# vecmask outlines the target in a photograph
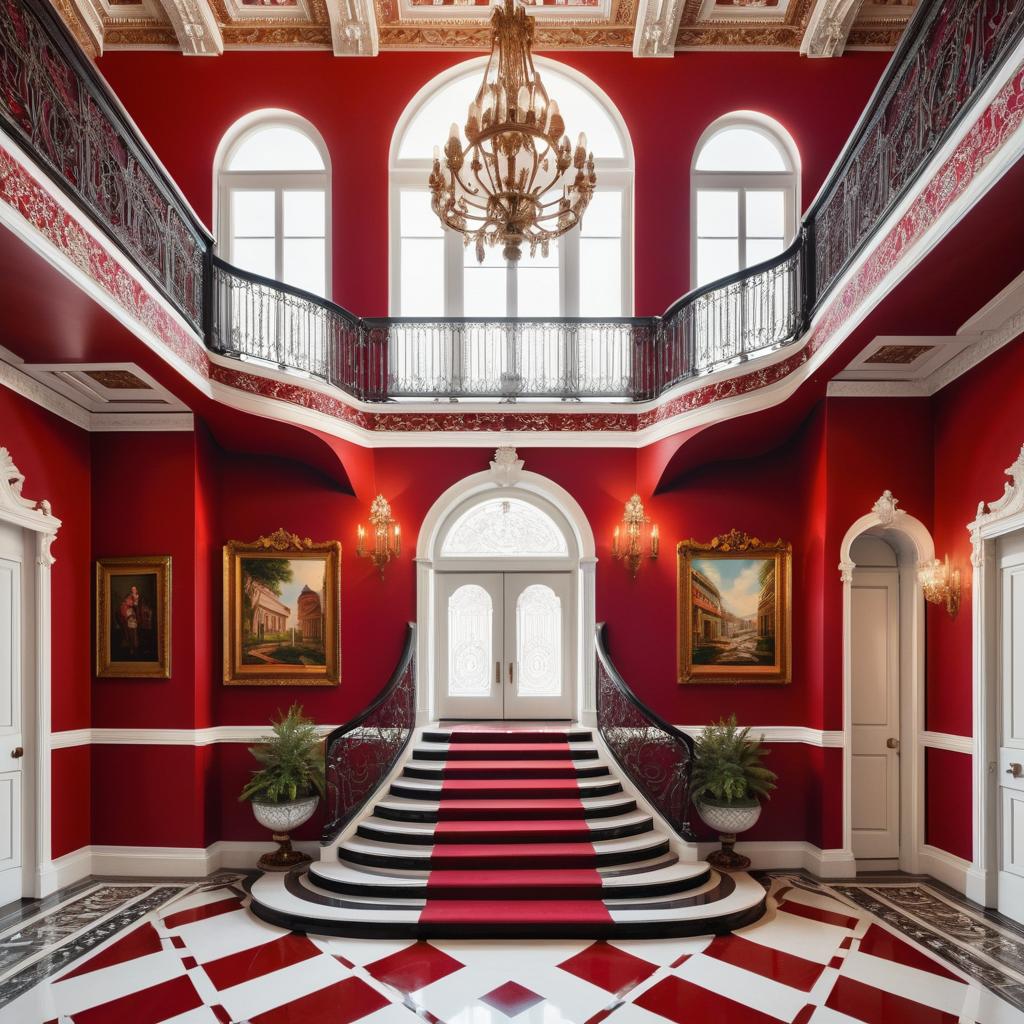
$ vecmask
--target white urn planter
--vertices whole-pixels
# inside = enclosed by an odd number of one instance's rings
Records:
[[[750,868],[750,859],[735,852],[734,847],[738,833],[746,831],[758,821],[761,813],[761,804],[755,800],[730,803],[698,799],[695,803],[701,819],[711,828],[718,832],[722,848],[708,855],[707,861],[715,868],[728,871]]]
[[[251,803],[254,815],[257,821],[272,832],[272,837],[278,844],[278,849],[261,857],[258,862],[258,868],[267,871],[282,871],[310,861],[310,857],[291,848],[290,833],[310,819],[315,811],[319,802],[319,795],[314,795],[293,801],[278,803],[260,802],[254,799]]]

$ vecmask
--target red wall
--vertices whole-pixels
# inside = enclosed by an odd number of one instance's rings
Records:
[[[97,64],[202,219],[211,224],[214,155],[219,141],[231,125],[249,111],[272,107],[289,109],[309,119],[323,135],[333,159],[334,300],[363,316],[379,316],[388,313],[387,156],[395,124],[413,95],[438,72],[470,56],[459,52],[383,54],[372,60],[340,60],[326,53],[230,52],[214,60],[198,61],[174,53],[117,51],[105,54]],[[636,157],[635,204],[635,308],[638,315],[657,314],[689,288],[689,171],[697,139],[709,123],[724,113],[752,107],[779,120],[793,136],[801,154],[803,206],[808,206],[850,133],[889,57],[883,53],[850,53],[837,60],[811,61],[789,53],[684,53],[670,60],[636,60],[628,53],[571,52],[553,55],[590,76],[609,96],[628,124]]]

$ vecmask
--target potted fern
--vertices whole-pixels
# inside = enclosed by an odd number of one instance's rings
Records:
[[[261,857],[257,865],[264,870],[285,870],[310,860],[308,856],[292,849],[289,833],[310,819],[325,791],[325,777],[321,738],[313,721],[305,717],[301,705],[293,704],[287,713],[271,720],[274,735],[263,739],[259,744],[248,749],[262,767],[254,772],[239,796],[240,801],[250,800],[256,821],[271,830],[278,849]]]
[[[741,870],[750,866],[749,859],[733,851],[737,834],[751,828],[761,815],[761,799],[769,799],[771,790],[775,789],[776,775],[762,764],[763,757],[770,753],[759,740],[749,738],[750,727],[740,729],[735,714],[706,727],[695,743],[695,754],[691,786],[691,795],[700,816],[707,825],[720,833],[721,849],[713,852],[707,859],[713,866],[726,870]]]

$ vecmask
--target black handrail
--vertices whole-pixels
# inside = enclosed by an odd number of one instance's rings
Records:
[[[658,317],[511,319],[360,318],[345,308],[307,292],[236,268],[215,256],[211,238],[105,81],[46,0],[0,0],[0,125],[156,286],[215,353],[264,359],[323,379],[358,399],[377,403],[398,397],[609,398],[648,401],[698,374],[797,342],[843,273],[898,204],[928,161],[951,134],[1024,34],[1024,0],[939,0],[919,4],[862,116],[801,224],[795,241],[778,257],[689,291]],[[499,354],[489,329],[504,337],[508,356]]]
[[[596,629],[597,676],[596,687],[598,728],[604,742],[626,774],[648,800],[684,841],[695,843],[696,839],[689,822],[691,772],[694,756],[694,741],[690,736],[666,721],[637,697],[613,664],[607,648],[605,623],[599,623]]]
[[[354,718],[332,731],[325,740],[325,770],[327,785],[328,818],[323,827],[321,845],[330,845],[371,798],[397,762],[413,735],[416,718],[415,652],[416,648],[416,625],[409,622],[403,650],[390,679],[370,704]]]

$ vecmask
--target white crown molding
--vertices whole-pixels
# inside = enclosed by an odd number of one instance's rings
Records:
[[[92,413],[87,430],[93,432],[190,432],[194,430],[194,415],[190,412],[146,413]]]
[[[983,564],[984,558],[983,544],[986,537],[999,535],[1008,532],[1024,524],[1024,444],[1017,458],[1004,472],[1011,482],[1004,482],[1004,490],[1001,497],[990,502],[979,501],[975,520],[968,525],[972,544],[972,563],[976,569]]]
[[[920,739],[921,745],[928,748],[952,751],[964,754],[973,755],[975,746],[973,737],[930,731],[925,730],[920,733]]]
[[[861,4],[861,0],[817,0],[810,15],[800,48],[800,53],[806,57],[821,58],[841,56],[845,48],[849,34]]]
[[[335,56],[359,56],[374,57],[379,53],[379,43],[376,17],[372,0],[325,0],[331,29],[333,51]]]
[[[199,56],[220,56],[224,50],[224,43],[217,19],[207,0],[159,0],[160,4],[167,16],[173,28],[183,54]]]
[[[830,380],[825,391],[828,398],[883,398],[928,397],[929,393],[924,381],[908,380]]]
[[[639,4],[633,42],[633,54],[635,58],[652,57],[674,57],[675,45],[685,4],[683,0],[642,0]]]
[[[85,430],[89,430],[90,412],[44,385],[38,380],[24,373],[8,363],[0,359],[0,385],[67,421]]]

